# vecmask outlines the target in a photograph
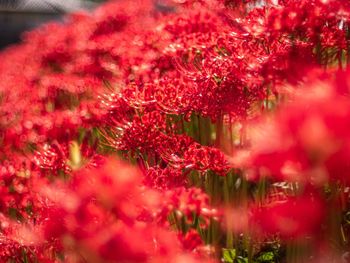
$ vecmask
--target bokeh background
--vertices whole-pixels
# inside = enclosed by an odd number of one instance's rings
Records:
[[[106,0],[0,0],[0,49],[4,49],[9,45],[19,42],[21,38],[21,34],[26,31],[34,28],[50,20],[61,20],[64,14],[82,9],[90,10],[94,8]]]

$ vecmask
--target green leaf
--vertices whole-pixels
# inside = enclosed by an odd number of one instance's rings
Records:
[[[241,256],[239,256],[238,258],[237,256],[237,261],[235,262],[242,263],[248,263],[248,258],[245,258]]]
[[[223,259],[225,263],[233,263],[236,257],[236,250],[234,249],[227,249],[223,248]]]
[[[266,252],[259,256],[257,259],[258,262],[273,262],[273,261],[275,257],[274,253],[270,251],[271,252]]]

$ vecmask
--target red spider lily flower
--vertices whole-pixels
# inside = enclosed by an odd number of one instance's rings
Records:
[[[203,245],[203,242],[199,234],[194,230],[192,229],[184,235],[179,235],[179,238],[183,246],[186,250],[192,251],[196,249],[198,247]]]
[[[311,89],[310,96],[306,95],[309,92],[303,92],[304,98],[297,96],[294,101],[278,110],[273,118],[267,118],[252,130],[252,145],[251,158],[253,166],[259,168],[261,174],[272,177],[277,180],[297,181],[305,183],[320,185],[328,181],[336,181],[349,182],[349,178],[346,172],[348,169],[348,150],[349,144],[348,135],[346,124],[349,118],[350,108],[349,100],[345,97],[337,95],[333,83],[323,84],[319,88],[320,82],[316,82],[312,84],[315,88]],[[333,104],[336,99],[337,103]]]
[[[147,173],[144,180],[146,185],[156,189],[165,190],[180,187],[185,186],[187,181],[186,174],[179,170],[172,167],[167,167],[163,169],[159,167],[149,167],[151,168],[147,169]]]
[[[193,169],[200,171],[204,171],[211,170],[221,175],[226,175],[229,169],[228,163],[223,153],[219,150],[215,148],[202,146],[198,144],[192,144],[184,154],[185,163],[185,167]]]
[[[250,223],[258,227],[257,229],[263,233],[273,235],[278,235],[285,239],[297,238],[316,235],[321,231],[322,221],[324,210],[324,205],[319,197],[308,193],[304,196],[296,197],[291,197],[284,200],[277,200],[266,204],[265,206],[252,208],[251,213]]]
[[[140,187],[141,179],[138,171],[122,163],[109,160],[98,169],[82,170],[76,173],[69,187],[64,185],[40,187],[38,189],[42,196],[43,201],[48,198],[49,204],[43,214],[46,218],[40,223],[46,240],[59,239],[68,258],[84,258],[90,262],[103,261],[122,261],[145,262],[153,258],[162,258],[182,254],[179,244],[174,243],[174,234],[150,221],[144,222],[139,216],[145,208],[152,209],[157,215],[157,205],[161,205],[158,194],[152,200],[150,191],[143,192],[150,198],[146,200]],[[183,206],[178,208],[184,210]]]

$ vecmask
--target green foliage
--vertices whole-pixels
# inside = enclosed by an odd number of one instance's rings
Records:
[[[270,263],[274,262],[275,256],[273,252],[269,251],[270,252],[265,252],[260,255],[257,259],[256,261],[260,263],[261,262],[272,262]]]
[[[225,249],[224,247],[223,252],[223,261],[226,263],[234,263],[236,258],[236,250],[234,249]]]

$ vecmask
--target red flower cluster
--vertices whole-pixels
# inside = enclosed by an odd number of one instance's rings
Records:
[[[0,54],[0,262],[203,262],[211,260],[225,262],[306,262],[324,255],[336,262],[339,255],[349,251],[348,238],[350,231],[349,162],[350,142],[350,71],[345,69],[350,62],[350,3],[339,0],[273,0],[269,1],[207,0],[138,0],[134,1],[109,1],[90,14],[83,12],[71,14],[61,23],[48,24],[24,35],[22,43],[7,49]]]

